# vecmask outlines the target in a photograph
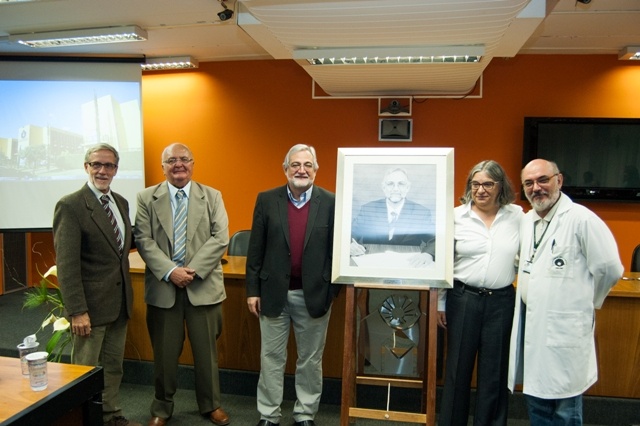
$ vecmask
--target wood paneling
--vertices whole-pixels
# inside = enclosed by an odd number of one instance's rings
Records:
[[[640,280],[621,280],[613,289],[596,315],[596,340],[598,355],[599,381],[588,391],[587,395],[632,398],[640,398],[640,301]],[[223,331],[218,343],[220,368],[236,370],[260,371],[260,332],[258,320],[250,314],[247,307],[244,278],[245,270],[245,258],[231,256],[223,267],[227,297],[223,304]],[[146,306],[143,299],[144,289],[144,264],[136,252],[130,255],[135,296],[134,303],[134,316],[129,323],[127,347],[125,353],[125,358],[153,361],[153,356],[146,326]],[[343,290],[335,301],[332,310],[323,362],[324,377],[342,378],[344,341],[346,292]],[[295,371],[296,352],[292,332],[289,341],[286,372],[290,374]],[[186,344],[179,362],[190,365],[194,364],[190,345]],[[640,273],[626,273],[633,278],[640,277]]]
[[[598,360],[599,374],[598,382],[588,390],[587,395],[597,395],[628,398],[640,398],[640,280],[626,281],[621,280],[604,302],[602,309],[596,311],[596,347]],[[626,275],[640,278],[640,272]]]
[[[260,371],[260,331],[258,319],[250,314],[246,302],[245,277],[245,258],[230,256],[227,263],[223,265],[227,298],[223,303],[223,332],[218,340],[219,360],[219,367],[226,369],[256,371]],[[140,360],[153,361],[153,354],[146,326],[146,305],[144,301],[144,264],[136,251],[130,254],[132,282],[134,287],[134,314],[129,323],[125,358]],[[323,362],[323,372],[325,377],[341,378],[342,364],[345,298],[343,290],[333,304]],[[289,340],[286,372],[291,374],[295,371],[296,353],[292,330]],[[182,364],[193,365],[192,349],[187,339],[183,352],[179,360]]]

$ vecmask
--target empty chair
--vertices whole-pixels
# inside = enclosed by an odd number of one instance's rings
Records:
[[[249,240],[251,232],[250,230],[240,230],[232,235],[229,242],[227,255],[232,256],[246,256],[248,248]]]
[[[632,256],[630,272],[640,272],[640,244],[638,245],[637,245],[633,251]]]

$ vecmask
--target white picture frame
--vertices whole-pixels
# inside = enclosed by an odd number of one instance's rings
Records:
[[[371,288],[408,289],[451,288],[453,284],[453,212],[454,148],[339,148],[337,164],[336,206],[333,251],[332,282],[338,284],[360,284]],[[404,206],[399,214],[401,218],[407,206],[420,205],[420,211],[429,210],[432,222],[428,231],[422,231],[428,221],[415,221],[415,227],[405,228],[404,232],[411,234],[411,244],[366,244],[366,236],[360,232],[371,215],[363,216],[365,211],[371,212],[373,206],[383,206],[388,184],[397,187],[399,183],[391,184],[389,176],[401,169],[406,177],[410,188],[405,193]],[[413,267],[416,254],[422,256],[426,251],[433,254],[433,261]],[[366,254],[352,255],[352,242],[361,242]],[[419,247],[413,238],[417,236],[422,242],[427,232],[432,236],[430,244],[421,243]],[[386,221],[386,207],[379,207],[378,212],[383,208]],[[408,231],[416,227],[417,231]],[[377,224],[381,221],[371,220]]]

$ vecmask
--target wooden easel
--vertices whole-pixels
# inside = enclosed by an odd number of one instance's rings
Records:
[[[361,284],[347,285],[346,292],[345,325],[343,363],[341,411],[341,426],[347,426],[351,423],[355,422],[355,418],[367,418],[371,419],[424,424],[428,426],[435,426],[435,420],[437,320],[437,288],[421,290],[420,305],[421,312],[426,313],[426,318],[421,318],[420,323],[421,330],[425,330],[420,338],[418,363],[421,355],[423,359],[423,378],[415,380],[400,378],[377,377],[371,376],[356,376],[358,357],[355,357],[357,340],[357,311],[356,288],[380,288],[380,286]],[[421,412],[417,413],[370,409],[356,407],[356,384],[376,385],[381,386],[422,388],[422,401]]]

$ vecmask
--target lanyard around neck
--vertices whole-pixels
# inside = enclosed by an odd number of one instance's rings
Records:
[[[537,226],[538,225],[534,224],[533,237],[533,246],[534,252],[536,251],[543,239],[550,225],[550,221],[548,222],[544,221],[544,219],[539,219],[547,224],[542,234],[538,240],[536,237],[536,230]]]
[[[542,234],[538,240],[536,237],[536,231],[537,225],[538,224],[534,223],[533,238],[533,250],[531,256],[529,260],[530,264],[532,262],[535,256],[536,252],[542,241],[548,229],[549,229],[551,220],[547,221],[549,222],[544,221],[544,219],[540,219],[541,221],[546,222],[546,226]]]

